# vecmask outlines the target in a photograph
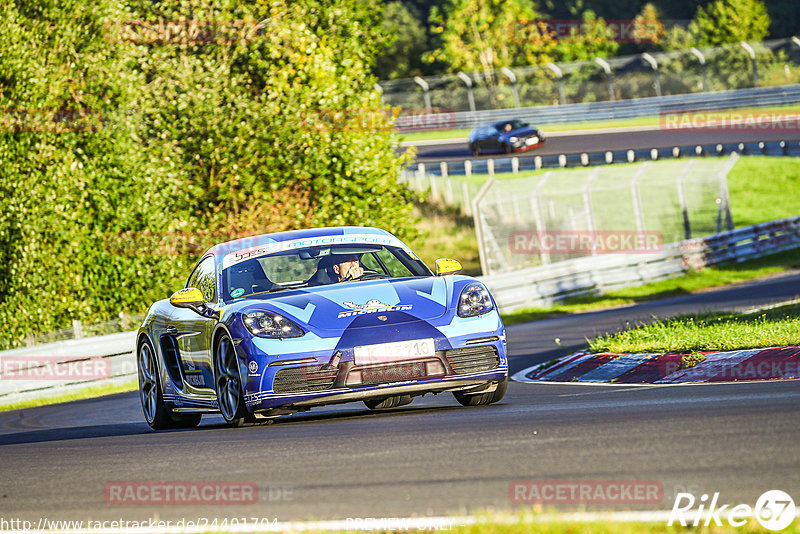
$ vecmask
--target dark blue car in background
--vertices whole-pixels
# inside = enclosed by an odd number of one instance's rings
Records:
[[[540,130],[519,119],[501,121],[479,126],[472,130],[469,135],[469,148],[474,156],[489,152],[514,153],[532,149],[541,146],[545,141],[543,134]]]

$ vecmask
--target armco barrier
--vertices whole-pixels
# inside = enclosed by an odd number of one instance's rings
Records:
[[[693,239],[667,245],[659,252],[642,254],[609,254],[585,257],[480,278],[491,291],[501,311],[512,312],[527,307],[546,306],[568,297],[604,291],[625,286],[632,286],[677,276],[692,268],[699,268],[723,261],[742,261],[781,251],[800,247],[800,215],[746,227],[706,237]]]
[[[742,228],[710,236],[667,245],[657,254],[624,255],[612,254],[586,257],[525,270],[480,278],[492,291],[501,311],[508,312],[524,307],[546,304],[569,296],[656,280],[678,275],[691,267],[695,268],[727,260],[743,260],[800,246],[800,216]],[[63,341],[0,352],[0,363],[26,361],[35,364],[39,361],[79,362],[99,358],[107,363],[105,376],[87,380],[71,378],[19,380],[0,375],[0,405],[21,401],[44,398],[93,386],[123,383],[136,378],[135,346],[135,331]]]
[[[452,128],[472,128],[478,125],[491,122],[516,118],[525,120],[537,126],[556,124],[576,123],[648,117],[656,117],[669,112],[694,112],[774,106],[783,106],[800,102],[800,84],[782,86],[734,90],[704,93],[694,93],[642,98],[627,100],[503,109],[494,110],[466,111],[443,114],[427,114],[422,124],[447,124]],[[406,133],[414,130],[406,128]]]
[[[0,352],[0,405],[48,397],[82,390],[99,385],[116,385],[136,379],[137,374],[135,358],[135,332],[131,331],[99,336],[74,339],[15,349]],[[81,371],[84,366],[92,371],[88,374]]]

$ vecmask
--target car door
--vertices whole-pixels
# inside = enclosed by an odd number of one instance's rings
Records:
[[[216,320],[212,317],[205,317],[192,310],[184,308],[175,308],[172,318],[172,327],[169,332],[175,339],[185,383],[194,388],[213,388],[213,366],[211,340],[211,336]],[[195,287],[203,293],[206,303],[211,304],[216,303],[218,292],[216,286],[216,268],[214,256],[209,255],[202,259],[197,265],[188,279],[186,287]]]

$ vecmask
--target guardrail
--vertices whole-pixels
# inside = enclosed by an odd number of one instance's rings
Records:
[[[425,131],[428,124],[446,125],[450,128],[473,128],[481,124],[508,119],[523,119],[539,127],[554,124],[575,123],[660,116],[665,113],[711,111],[754,107],[783,106],[800,102],[800,84],[782,86],[733,90],[704,93],[694,93],[642,98],[627,100],[487,110],[424,114],[424,118],[414,116],[410,126],[399,125],[402,132]],[[412,126],[417,123],[424,125],[418,128]]]
[[[527,307],[547,306],[569,297],[601,292],[625,286],[633,286],[676,276],[688,271],[723,261],[741,261],[800,247],[800,215],[720,233],[715,235],[665,245],[660,252],[643,254],[609,254],[584,257],[507,273],[480,277],[492,293],[501,311],[511,312]]]
[[[73,339],[14,349],[0,352],[0,406],[28,400],[40,399],[83,390],[100,385],[117,385],[136,379],[137,373],[135,358],[135,330],[99,336]]]

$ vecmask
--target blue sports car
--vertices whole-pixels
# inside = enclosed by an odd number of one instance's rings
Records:
[[[409,404],[415,396],[450,391],[463,406],[489,404],[503,399],[508,381],[505,330],[492,297],[480,280],[456,274],[462,267],[456,260],[437,260],[435,274],[398,238],[378,228],[341,227],[282,232],[246,238],[216,245],[204,254],[186,281],[185,288],[151,306],[137,335],[137,357],[140,398],[146,422],[155,429],[197,426],[203,413],[220,413],[227,422],[237,426],[329,404],[362,401],[371,409],[385,409]]]

